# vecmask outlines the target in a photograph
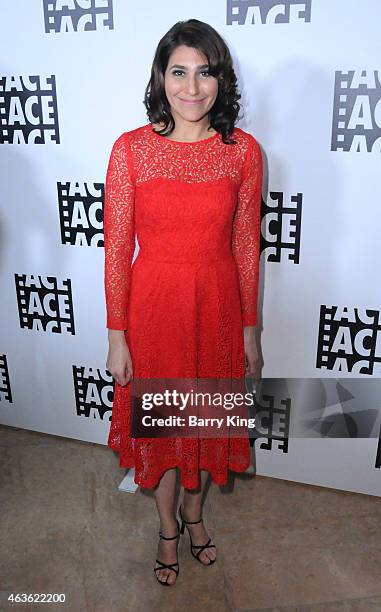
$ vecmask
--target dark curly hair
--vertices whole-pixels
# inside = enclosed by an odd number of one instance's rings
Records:
[[[218,79],[218,93],[214,104],[209,113],[211,127],[220,133],[225,144],[233,144],[237,143],[231,137],[235,124],[239,117],[240,105],[238,101],[241,97],[237,90],[237,80],[229,48],[218,32],[207,23],[194,19],[190,19],[186,21],[180,21],[173,25],[160,41],[156,49],[151,71],[151,76],[146,88],[143,102],[146,108],[148,118],[151,123],[164,123],[166,127],[156,133],[167,135],[173,131],[175,124],[165,92],[164,83],[164,77],[170,57],[175,48],[181,45],[196,48],[206,56],[209,66],[208,73]]]

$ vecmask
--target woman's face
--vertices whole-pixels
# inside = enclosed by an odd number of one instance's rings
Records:
[[[197,49],[180,44],[171,54],[165,74],[165,92],[175,121],[179,118],[192,122],[200,121],[210,110],[216,99],[218,92],[218,83],[217,78],[209,75],[206,57]]]

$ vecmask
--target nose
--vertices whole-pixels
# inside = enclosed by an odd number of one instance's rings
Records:
[[[197,95],[199,90],[197,75],[190,75],[187,77],[186,84],[186,90],[187,94],[192,95]]]

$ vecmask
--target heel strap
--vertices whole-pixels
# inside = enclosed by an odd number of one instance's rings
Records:
[[[199,523],[204,519],[200,518],[199,520],[195,521],[187,521],[184,519],[181,520],[186,524],[197,524]]]
[[[169,537],[163,536],[161,532],[159,532],[159,536],[161,539],[168,540],[173,540],[178,538],[180,534],[179,533],[176,535],[172,537]]]

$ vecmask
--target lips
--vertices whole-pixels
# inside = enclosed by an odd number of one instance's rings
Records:
[[[196,104],[200,103],[205,100],[204,99],[198,100],[185,100],[180,98],[180,102],[181,101],[187,104]]]

